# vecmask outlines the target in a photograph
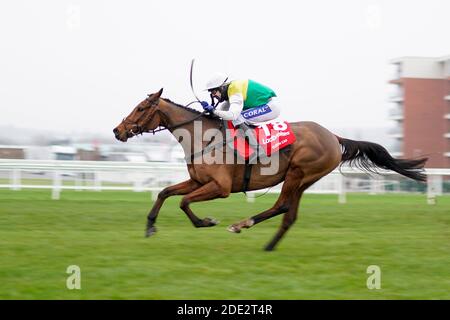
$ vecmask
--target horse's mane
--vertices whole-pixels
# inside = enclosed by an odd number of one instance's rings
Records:
[[[176,106],[190,111],[196,114],[200,114],[203,113],[195,109],[179,104],[174,102],[167,98],[160,98],[166,102],[170,103]]]
[[[170,103],[170,104],[183,109],[191,112],[195,114],[200,115],[199,117],[209,119],[220,123],[221,119],[213,114],[202,114],[203,112],[197,110],[174,102],[167,98],[160,98],[166,102]]]

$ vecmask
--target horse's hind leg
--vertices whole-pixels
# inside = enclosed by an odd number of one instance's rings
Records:
[[[278,215],[289,211],[292,205],[292,202],[295,201],[295,196],[293,193],[298,187],[301,183],[303,176],[303,172],[299,170],[291,171],[288,172],[279,197],[273,207],[267,210],[252,217],[242,221],[234,224],[228,227],[228,231],[236,233],[240,233],[242,228],[249,228],[256,224]]]
[[[279,229],[274,237],[265,247],[265,251],[272,251],[290,227],[293,225],[297,218],[298,212],[298,208],[299,204],[303,191],[299,195],[297,191],[295,197],[291,203],[288,212],[283,216],[282,223]]]
[[[300,170],[296,169],[288,172],[279,197],[275,205],[270,209],[248,219],[240,222],[229,227],[228,230],[236,233],[240,232],[241,228],[249,228],[254,225],[282,213],[286,213],[283,217],[282,223],[278,231],[272,240],[266,245],[265,250],[268,251],[272,251],[291,226],[293,225],[297,218],[299,204],[304,191],[321,177],[319,176],[304,178],[304,173]]]
[[[308,182],[304,183],[299,187],[297,189],[293,194],[293,198],[288,211],[283,217],[282,223],[279,229],[273,238],[265,247],[265,251],[272,251],[288,230],[294,223],[297,218],[299,205],[301,198],[305,190],[318,180],[318,178],[313,179]]]
[[[282,199],[279,198],[273,207],[263,212],[252,217],[234,224],[228,227],[227,230],[234,233],[240,233],[242,228],[249,228],[258,223],[278,215],[287,212],[289,208],[288,203]]]

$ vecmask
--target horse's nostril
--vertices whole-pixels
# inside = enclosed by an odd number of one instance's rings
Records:
[[[118,130],[116,127],[114,130],[113,128],[113,132],[116,136],[117,135],[119,131]]]

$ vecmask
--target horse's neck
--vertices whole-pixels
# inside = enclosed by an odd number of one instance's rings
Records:
[[[183,128],[193,130],[194,122],[201,123],[202,131],[204,131],[213,128],[220,128],[220,121],[203,116],[199,117],[199,113],[193,111],[186,108],[175,105],[172,103],[167,102],[167,106],[163,109],[164,119],[164,125],[172,132],[179,128]]]
[[[190,120],[194,120],[199,115],[187,109],[172,104],[168,104],[163,113],[165,118],[164,124],[168,129],[171,133],[173,131],[172,127],[175,130],[180,127],[184,127],[184,125],[180,126],[180,124],[185,124],[183,123],[189,124]]]

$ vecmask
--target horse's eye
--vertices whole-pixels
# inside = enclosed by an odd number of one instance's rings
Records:
[[[142,107],[138,107],[137,111],[142,112],[144,109]]]

